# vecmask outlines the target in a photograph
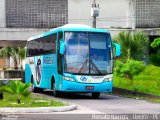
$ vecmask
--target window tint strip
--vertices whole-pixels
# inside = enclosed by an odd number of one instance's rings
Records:
[[[54,34],[47,36],[36,39],[28,42],[27,45],[27,57],[42,55],[47,54],[52,54],[56,53],[56,42],[57,34]]]

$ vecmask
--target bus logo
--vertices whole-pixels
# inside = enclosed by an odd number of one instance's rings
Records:
[[[53,57],[51,56],[47,56],[49,57],[44,57],[44,61],[43,59],[44,62],[42,63],[47,64],[53,64],[54,62],[53,61]]]
[[[84,82],[88,81],[87,80],[87,78],[83,76],[79,78],[81,79],[80,80]]]

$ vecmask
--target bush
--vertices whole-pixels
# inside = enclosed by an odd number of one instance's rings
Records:
[[[20,81],[11,81],[8,86],[4,86],[0,87],[0,91],[6,92],[11,94],[17,97],[17,103],[20,104],[21,100],[21,99],[23,96],[26,97],[30,94],[29,87],[32,85],[30,84],[25,84]]]
[[[140,92],[145,93],[156,95],[160,96],[160,77],[159,75],[160,71],[160,67],[155,66],[151,64],[149,65],[147,65],[143,71],[138,75],[134,76],[132,80],[126,80],[122,77],[121,77],[114,75],[114,79],[113,84],[114,87],[122,88],[126,89]]]
[[[133,77],[133,76],[137,75],[145,69],[145,64],[142,62],[133,60],[129,60],[125,63],[124,63],[120,61],[116,61],[115,71],[117,76],[122,77],[124,77],[128,79],[132,79]]]
[[[157,52],[157,54],[151,54],[150,57],[150,61],[153,65],[158,66],[160,66],[160,48]]]
[[[153,65],[158,66],[160,66],[160,61],[157,56],[156,54],[151,54],[150,57],[150,61]]]
[[[155,38],[153,42],[151,43],[151,47],[155,48],[160,47],[160,38]]]
[[[160,38],[155,38],[153,42],[152,42],[150,46],[153,48],[156,48],[157,50],[157,54],[151,54],[150,56],[150,60],[152,64],[156,66],[160,66]]]

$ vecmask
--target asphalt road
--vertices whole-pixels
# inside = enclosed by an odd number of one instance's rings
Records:
[[[134,99],[121,97],[112,95],[101,94],[100,98],[98,99],[93,99],[91,95],[92,94],[66,94],[68,95],[63,95],[58,98],[61,100],[66,101],[70,103],[74,104],[78,106],[78,109],[74,111],[66,112],[69,113],[80,113],[84,114],[91,113],[98,113],[115,114],[156,114],[160,113],[160,104],[152,103],[145,100]],[[47,96],[48,97],[53,98],[52,93],[50,92],[45,92],[41,94],[43,94]]]
[[[9,115],[9,118],[14,118],[12,115],[16,115],[14,120],[95,120],[99,120],[96,115],[109,115],[108,117],[114,117],[112,116],[117,117],[116,115],[120,116],[121,120],[143,120],[142,118],[145,117],[149,117],[144,119],[146,120],[159,119],[160,119],[160,115],[158,116],[156,115],[160,113],[160,104],[155,104],[144,100],[140,100],[127,98],[111,95],[101,94],[100,98],[98,99],[93,99],[91,95],[92,94],[66,94],[64,95],[59,97],[58,99],[78,106],[78,109],[73,111],[63,112],[55,112],[46,114],[42,113],[32,114],[13,114]],[[45,91],[45,92],[39,94],[45,97],[48,97],[52,99],[56,99],[51,95],[52,93],[53,92],[49,92]],[[143,114],[140,118],[136,119],[135,116],[137,114]],[[148,114],[154,114],[150,116],[145,115]],[[112,118],[112,120],[119,120],[118,118],[114,119]],[[111,120],[111,118],[107,119]],[[8,117],[7,115],[6,120]]]

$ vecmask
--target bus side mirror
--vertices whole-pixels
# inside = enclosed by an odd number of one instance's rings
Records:
[[[121,53],[121,46],[119,44],[115,43],[113,43],[113,44],[115,48],[115,57],[119,57]]]
[[[61,41],[60,44],[60,54],[62,54],[63,55],[65,51],[65,45],[64,41]]]

